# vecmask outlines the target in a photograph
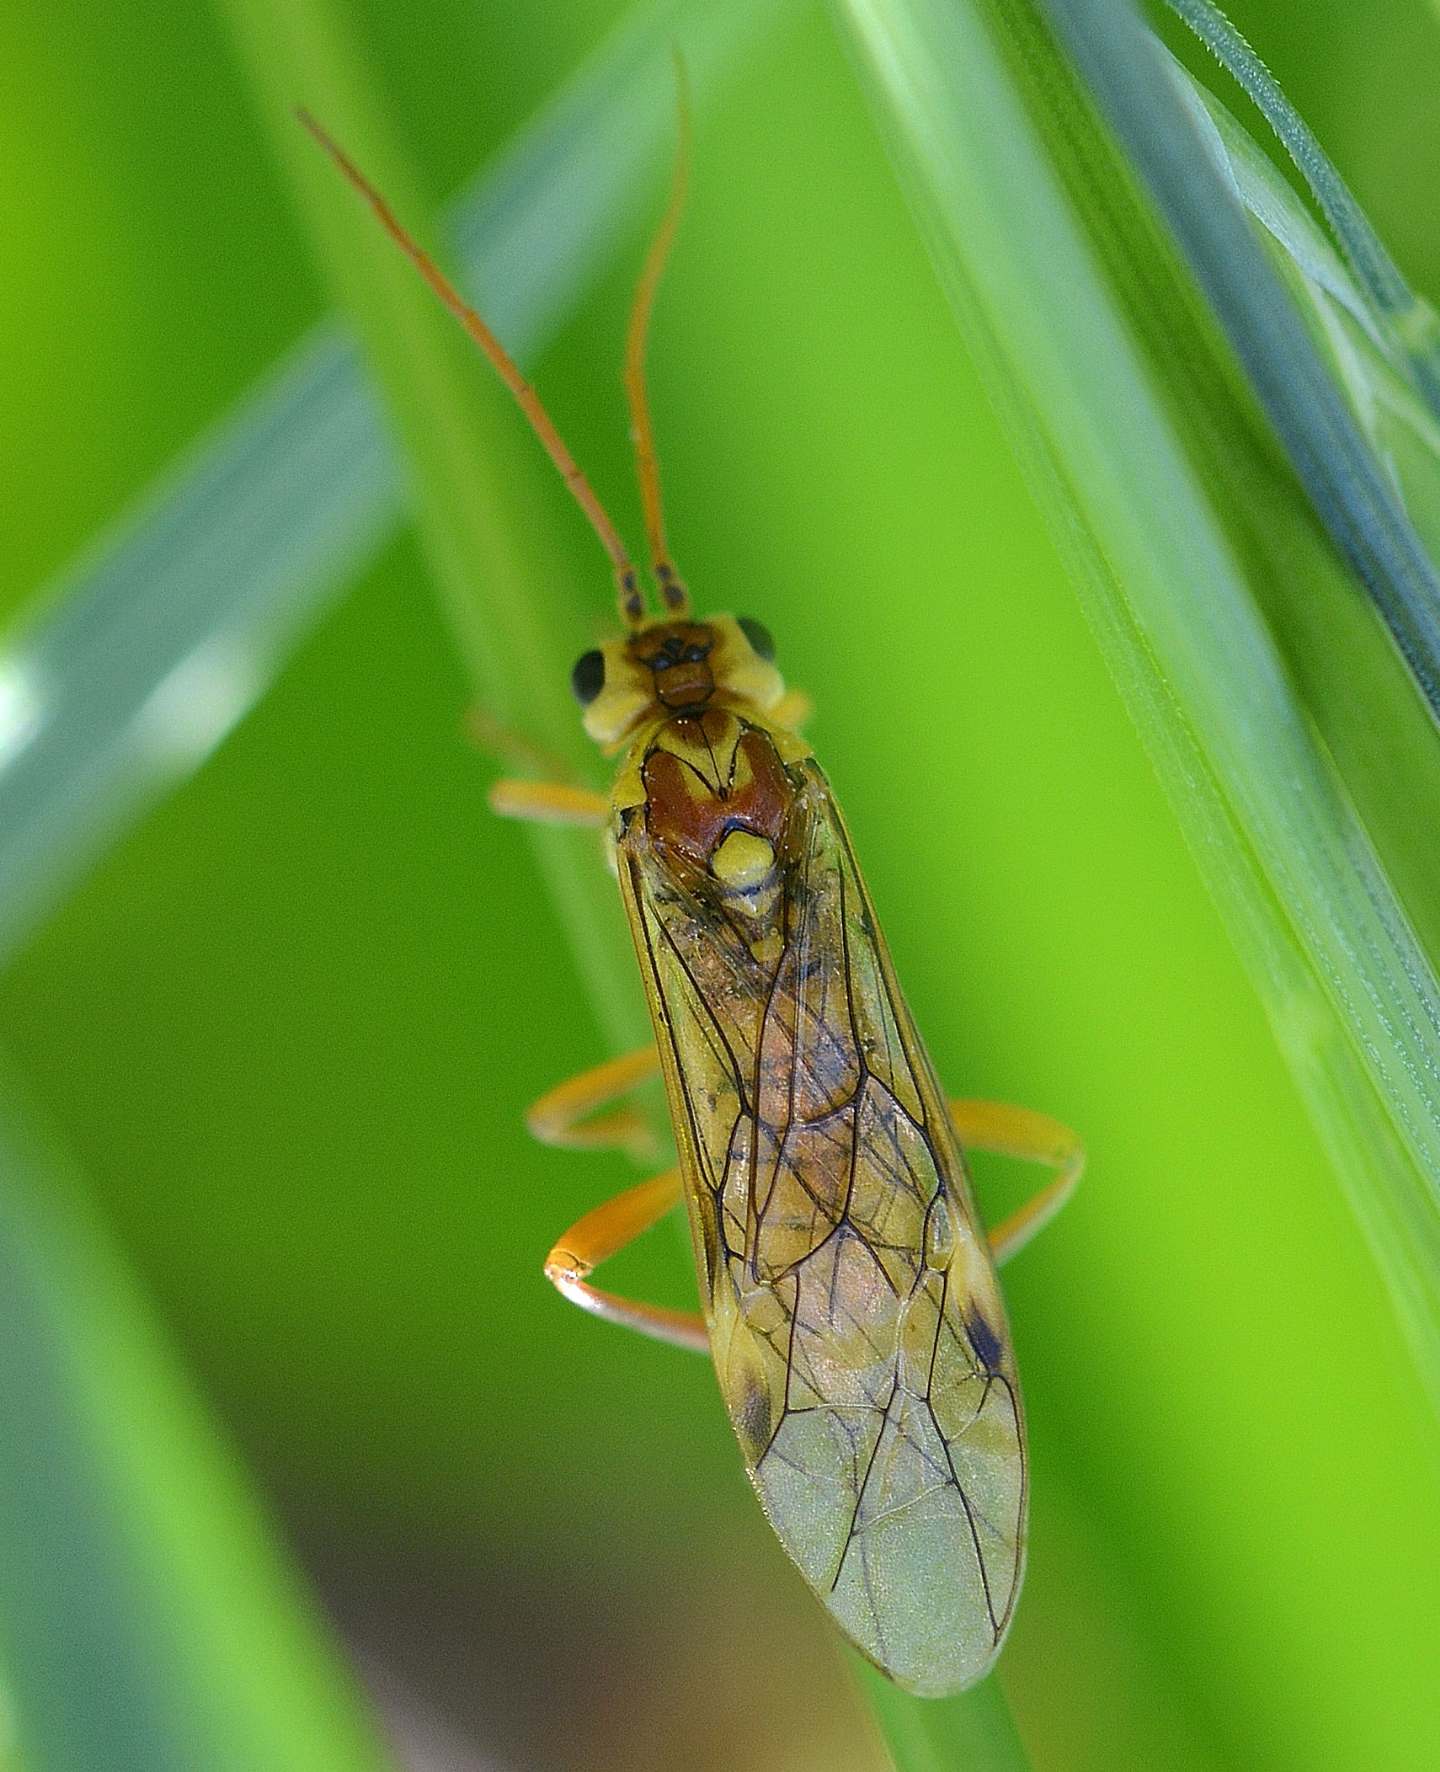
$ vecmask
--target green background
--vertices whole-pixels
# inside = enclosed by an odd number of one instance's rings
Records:
[[[815,743],[843,801],[913,1007],[949,1087],[1041,1106],[1085,1132],[1092,1168],[1076,1204],[1005,1276],[1033,1424],[1034,1508],[1030,1577],[1002,1679],[1037,1767],[1307,1768],[1440,1764],[1440,1535],[1435,1432],[1377,1279],[954,331],[827,20],[813,15],[771,34],[700,120],[693,197],[657,317],[652,383],[677,554],[701,605],[763,617],[788,677],[816,696]],[[526,1767],[874,1767],[829,1634],[762,1527],[705,1368],[568,1312],[538,1272],[552,1236],[630,1174],[622,1160],[539,1150],[523,1135],[523,1106],[554,1081],[606,1055],[524,835],[485,812],[490,765],[460,737],[467,692],[412,539],[400,534],[301,650],[252,716],[48,917],[0,981],[0,1040],[72,1155],[167,1329],[337,1620],[395,1729]],[[220,22],[204,9],[13,1],[0,16],[0,209],[9,266],[0,288],[0,412],[9,437],[1,593],[12,616],[323,311],[324,295]],[[1323,139],[1418,289],[1440,292],[1438,20],[1419,0],[1238,0],[1232,11]],[[621,14],[598,0],[493,9],[434,1],[350,9],[431,190],[457,188]],[[534,373],[607,503],[638,534],[616,368],[638,238]],[[594,610],[573,651],[605,629],[604,563],[555,482],[536,485]],[[679,1302],[691,1292],[679,1239],[662,1231],[617,1265],[616,1286]],[[988,1201],[1015,1199],[1018,1177],[982,1169]],[[575,866],[599,866],[593,838],[574,838]]]

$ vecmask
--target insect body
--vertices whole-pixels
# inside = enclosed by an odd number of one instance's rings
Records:
[[[973,1684],[991,1665],[1013,1614],[1025,1558],[1026,1462],[1023,1414],[1011,1342],[994,1266],[1054,1214],[1078,1178],[1082,1157],[1074,1135],[1044,1116],[980,1101],[947,1105],[897,984],[838,806],[800,728],[807,703],[783,687],[767,631],[750,619],[694,619],[665,540],[642,368],[646,323],[684,188],[683,154],[671,203],[641,280],[630,329],[627,375],[655,579],[664,609],[648,615],[625,549],[530,390],[486,328],[403,232],[373,189],[315,125],[310,125],[508,380],[612,554],[626,635],[580,658],[572,678],[588,733],[621,761],[609,800],[574,787],[518,780],[497,783],[491,802],[508,815],[599,824],[606,829],[652,1015],[656,1044],[563,1085],[531,1109],[531,1128],[553,1142],[586,1148],[634,1138],[637,1116],[611,1105],[660,1068],[675,1136],[678,1166],[588,1213],[551,1251],[545,1272],[566,1295],[595,1313],[710,1354],[758,1498],[790,1556],[858,1649],[910,1691],[935,1696]],[[684,1197],[692,1231],[703,1309],[697,1316],[618,1298],[589,1284],[592,1270]],[[1048,1163],[1057,1178],[988,1236],[978,1220],[961,1141]]]
[[[915,1690],[949,1690],[984,1672],[1010,1618],[1022,1566],[1025,1469],[1020,1404],[1003,1307],[943,1101],[894,979],[837,807],[807,745],[771,718],[780,682],[732,621],[647,631],[640,647],[669,636],[708,656],[691,668],[716,683],[702,703],[648,723],[634,738],[611,805],[620,882],[654,1015],[717,1374],[754,1485],[787,1550],[859,1647]],[[637,671],[623,647],[606,659],[623,683]],[[605,731],[604,702],[592,706],[589,724]]]

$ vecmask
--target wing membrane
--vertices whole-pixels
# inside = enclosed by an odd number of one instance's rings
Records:
[[[857,1646],[911,1690],[937,1694],[974,1682],[994,1658],[1012,1612],[1024,1561],[1025,1465],[1022,1414],[1004,1310],[943,1101],[894,977],[837,808],[819,768],[809,760],[787,767],[792,790],[778,853],[779,891],[739,909],[702,868],[682,861],[637,818],[618,842],[621,878],[648,984],[674,1116],[717,1372],[753,1483],[786,1549]]]

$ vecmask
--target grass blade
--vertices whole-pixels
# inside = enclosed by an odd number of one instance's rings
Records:
[[[945,1700],[910,1698],[867,1664],[854,1657],[859,1681],[868,1695],[885,1743],[899,1772],[1027,1772],[1030,1763],[999,1685],[993,1675],[969,1692]]]
[[[1440,416],[1440,322],[1431,306],[1415,295],[1343,179],[1263,61],[1213,0],[1166,0],[1170,6],[1204,44],[1258,108],[1308,184],[1375,315],[1406,358],[1416,385],[1435,415]]]
[[[1051,0],[1050,12],[1089,84],[1163,211],[1332,537],[1372,595],[1432,709],[1440,716],[1440,576],[1264,258],[1163,77],[1161,51],[1123,0]]]
[[[3,1558],[5,1666],[14,1694],[14,1725],[24,1764],[38,1768],[106,1766],[117,1772],[252,1772],[357,1772],[389,1763],[362,1723],[359,1705],[195,1400],[167,1356],[67,1165],[10,1095],[0,1103],[0,1405],[0,1554]]]
[[[843,10],[944,282],[983,358],[1074,563],[1086,607],[1273,1022],[1276,1034],[1380,1259],[1428,1384],[1440,1396],[1440,1159],[1436,1051],[1440,999],[1432,967],[1322,751],[1265,615],[1295,589],[1345,588],[1299,489],[1277,470],[1221,346],[1035,6],[853,0]],[[1242,480],[1251,488],[1238,512],[1230,494]]]
[[[1278,560],[1267,578],[1267,621],[1398,896],[1427,954],[1440,954],[1440,879],[1430,847],[1414,842],[1414,806],[1440,804],[1440,738],[1429,710],[1413,691],[1387,634],[1358,608],[1348,576],[1323,570],[1285,575]],[[1432,557],[1440,558],[1440,434],[1406,367],[1405,357],[1293,187],[1225,109],[1176,63],[1169,64],[1173,85],[1207,146],[1217,170],[1255,224],[1256,235],[1310,332],[1311,344],[1344,397],[1372,452],[1394,484],[1416,533]],[[1231,473],[1223,494],[1228,508],[1249,511],[1251,528],[1274,531],[1277,513],[1256,498],[1249,474]],[[1386,710],[1382,742],[1374,714]]]

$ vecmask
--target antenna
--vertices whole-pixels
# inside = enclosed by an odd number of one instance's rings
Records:
[[[311,113],[302,108],[296,112],[299,121],[332,159],[340,171],[370,205],[385,230],[410,259],[446,308],[453,314],[499,373],[597,534],[614,565],[620,615],[630,629],[641,625],[645,611],[634,567],[613,522],[567,448],[536,393],[479,314],[466,303],[442,271],[399,222],[388,202]]]
[[[649,325],[657,291],[676,236],[688,188],[691,154],[691,124],[688,84],[683,60],[675,49],[677,120],[676,156],[667,206],[649,246],[635,292],[626,338],[624,381],[630,411],[636,466],[654,575],[666,610],[679,615],[689,614],[690,597],[670,558],[664,523],[660,477],[645,381],[645,358]]]

